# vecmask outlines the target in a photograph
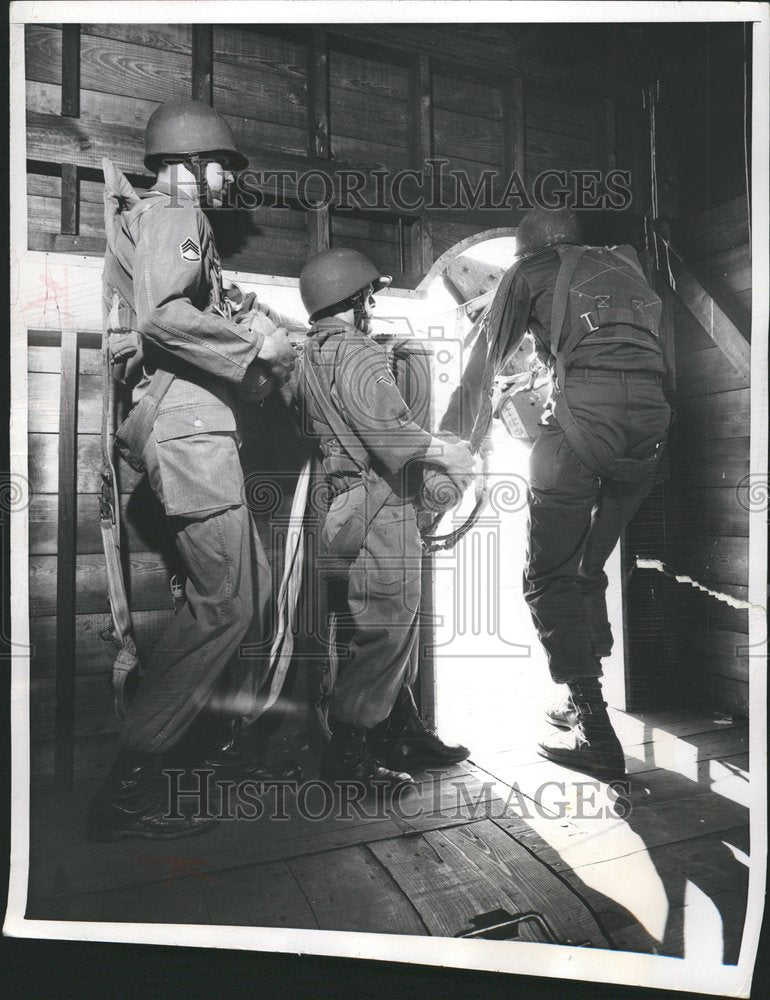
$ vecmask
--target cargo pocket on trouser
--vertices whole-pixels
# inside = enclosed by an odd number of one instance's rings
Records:
[[[389,622],[393,627],[409,625],[420,606],[422,551],[414,509],[410,506],[385,505],[373,520],[359,557],[354,564],[352,576],[355,580],[354,590],[357,594],[351,608],[364,618]]]
[[[168,411],[159,415],[155,423],[153,437],[148,446],[155,449],[155,469],[151,468],[148,454],[148,466],[151,484],[164,505],[167,515],[194,518],[208,515],[243,504],[243,478],[236,439],[235,418],[231,411],[220,406],[202,405],[193,408]]]

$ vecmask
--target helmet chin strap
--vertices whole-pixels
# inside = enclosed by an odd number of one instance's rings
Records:
[[[209,208],[214,207],[210,194],[206,178],[206,168],[209,161],[198,156],[193,156],[182,161],[184,166],[192,173],[196,181],[200,206]]]

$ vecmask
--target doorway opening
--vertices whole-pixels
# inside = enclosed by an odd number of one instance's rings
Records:
[[[527,494],[530,446],[511,437],[500,420],[495,418],[491,434],[492,452],[488,461],[489,502],[476,525],[452,550],[434,556],[433,590],[434,642],[432,653],[434,718],[443,738],[470,746],[474,754],[497,752],[531,741],[547,727],[542,716],[546,707],[565,691],[553,683],[523,595],[522,580],[527,544]],[[434,345],[433,400],[437,426],[444,414],[470,352],[474,319],[480,314],[476,304],[485,305],[503,273],[514,263],[516,252],[515,230],[484,232],[478,239],[465,241],[443,255],[420,286],[426,291],[434,339],[441,336],[445,343]],[[608,563],[608,608],[616,641],[614,655],[604,661],[605,687],[611,705],[625,708],[622,597],[619,546]],[[448,530],[464,522],[476,499],[470,489],[460,508],[444,518]],[[485,279],[486,294],[479,292]]]

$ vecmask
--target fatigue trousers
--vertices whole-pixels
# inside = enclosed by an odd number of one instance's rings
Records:
[[[561,684],[580,677],[601,677],[601,658],[610,654],[613,642],[606,606],[607,578],[604,567],[624,529],[656,483],[657,468],[635,483],[601,478],[579,460],[552,415],[531,450],[530,467],[528,548],[524,576],[524,593],[554,681]],[[661,389],[661,377],[650,373],[619,373],[586,369],[568,375],[564,393],[576,421],[592,435],[603,458],[647,458],[666,434],[671,412]]]
[[[269,596],[270,571],[248,507],[242,504],[195,517],[172,517],[169,522],[175,532],[176,547],[186,570],[185,600],[155,646],[135,695],[131,700],[122,734],[122,745],[135,751],[154,754],[167,751],[178,742],[202,710],[209,708],[215,695],[217,712],[230,716],[247,715],[259,683],[260,661],[239,659],[239,646],[244,640],[253,643],[264,639],[264,614]],[[151,485],[163,501],[162,478],[159,474],[155,442],[152,438],[145,453]]]
[[[333,687],[329,708],[330,717],[353,727],[372,728],[389,716],[402,685],[411,685],[416,678],[417,665],[418,613],[420,601],[422,552],[415,511],[410,502],[384,505],[372,520],[360,551],[344,579],[326,579],[330,607],[338,616],[337,636],[339,671]],[[358,501],[359,487],[335,498],[325,520],[321,540],[325,547],[345,522],[350,504]]]

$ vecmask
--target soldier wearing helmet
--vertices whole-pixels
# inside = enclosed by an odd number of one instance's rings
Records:
[[[524,577],[524,595],[547,655],[552,679],[569,687],[564,700],[547,711],[546,720],[563,731],[542,741],[538,752],[555,762],[606,777],[625,774],[624,753],[609,720],[601,686],[602,658],[610,654],[613,641],[607,614],[605,565],[624,528],[657,481],[671,413],[662,386],[666,371],[659,333],[661,302],[647,281],[633,247],[584,247],[578,218],[570,208],[549,211],[538,207],[526,215],[517,232],[519,259],[503,277],[490,309],[485,336],[480,337],[440,426],[443,433],[468,436],[491,417],[491,403],[483,394],[529,330],[540,358],[552,374],[551,397],[530,457],[528,552]]]
[[[190,99],[160,105],[147,124],[145,165],[158,175],[153,189],[122,215],[108,254],[115,285],[107,290],[127,316],[124,326],[140,334],[143,358],[141,377],[133,390],[135,406],[117,435],[130,462],[146,470],[151,486],[165,510],[186,575],[186,600],[157,642],[127,713],[117,762],[90,806],[88,832],[93,839],[112,840],[125,837],[170,838],[201,832],[207,821],[169,818],[158,767],[171,751],[179,753],[182,739],[194,726],[211,737],[210,746],[195,748],[198,763],[264,776],[264,766],[237,753],[228,723],[223,734],[201,724],[204,711],[227,669],[237,674],[236,652],[251,626],[260,633],[270,592],[270,573],[245,501],[236,425],[235,396],[259,399],[269,378],[283,384],[294,365],[294,352],[284,329],[259,331],[232,314],[223,293],[220,262],[209,222],[201,209],[202,200],[220,204],[233,172],[247,166],[225,120],[211,108]]]
[[[466,443],[451,444],[439,441],[415,422],[391,374],[385,349],[369,337],[375,294],[391,282],[362,254],[345,248],[320,252],[305,265],[300,278],[300,293],[313,325],[306,344],[298,386],[307,431],[319,441],[332,500],[321,531],[321,568],[330,576],[345,646],[329,703],[330,740],[321,761],[320,777],[326,781],[411,782],[408,768],[422,764],[450,764],[466,758],[468,749],[444,744],[420,719],[411,690],[416,670],[416,618],[420,600],[421,546],[415,511],[406,481],[409,464],[428,462],[448,472],[463,490],[472,478],[473,461]]]

